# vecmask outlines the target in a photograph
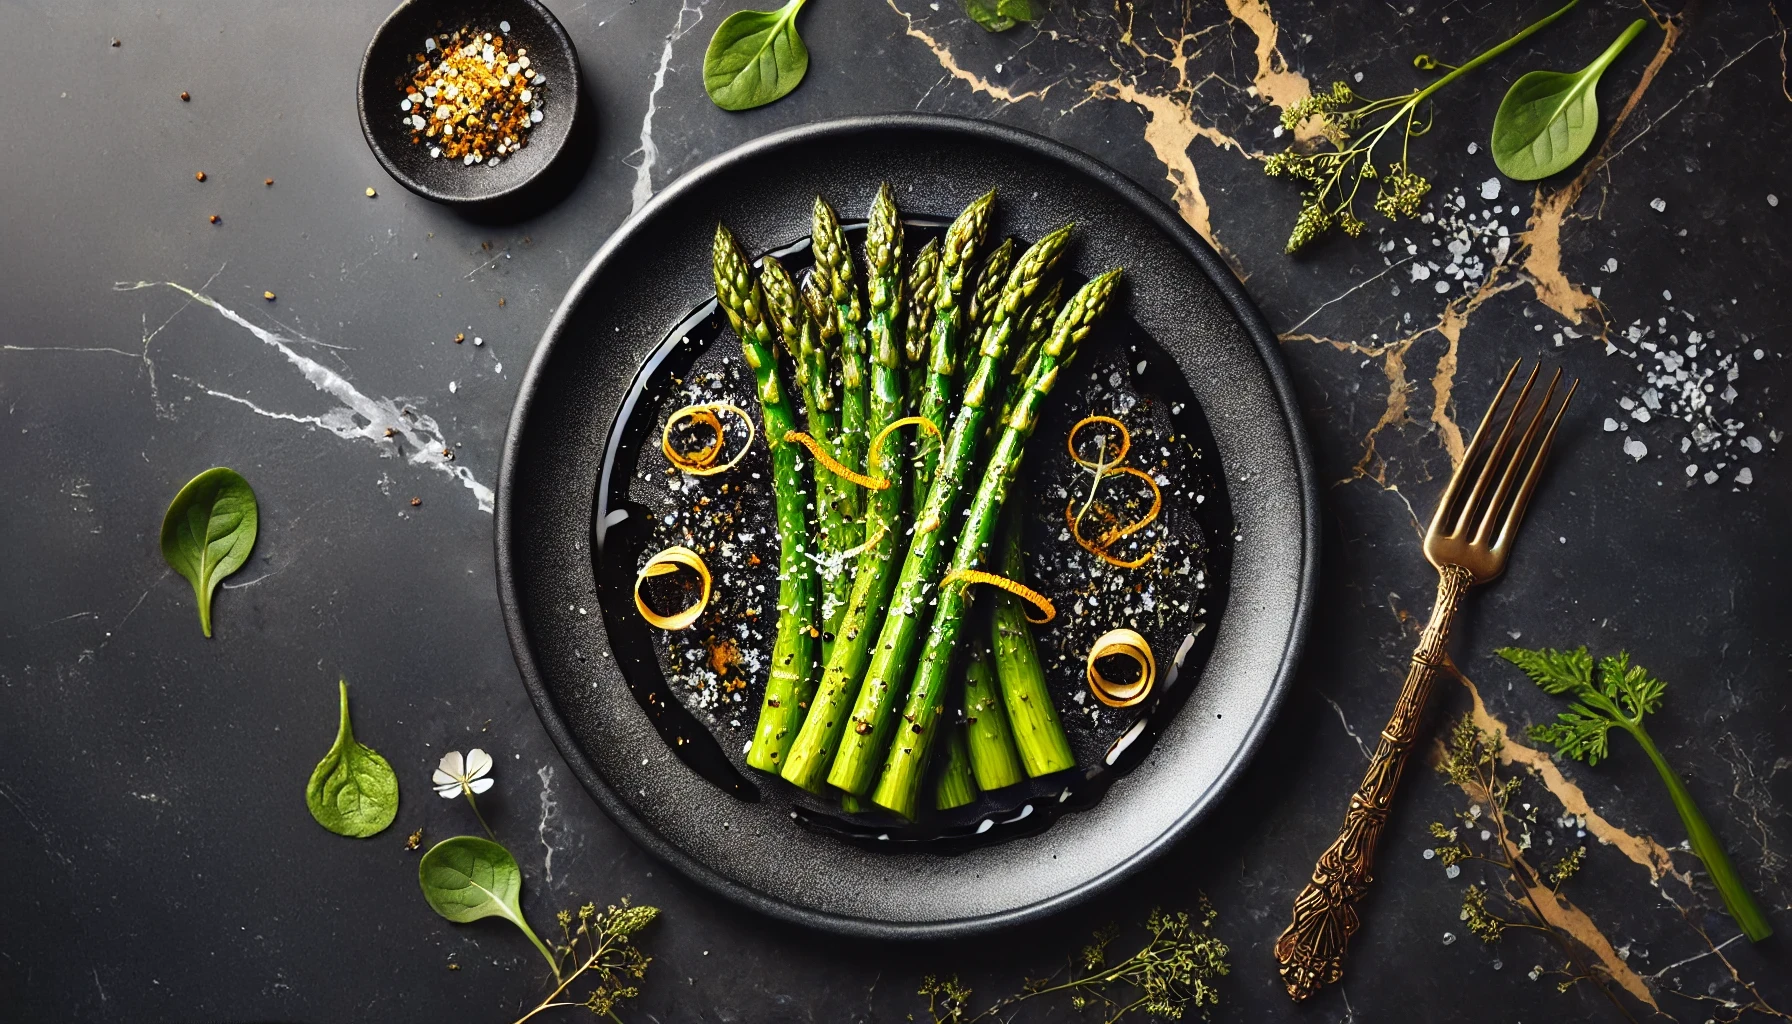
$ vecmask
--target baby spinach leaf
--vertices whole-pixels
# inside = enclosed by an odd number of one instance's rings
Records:
[[[1584,154],[1597,136],[1598,118],[1596,88],[1601,75],[1645,27],[1648,22],[1638,18],[1594,61],[1576,73],[1534,71],[1519,78],[1506,94],[1494,118],[1490,146],[1497,168],[1508,177],[1523,181],[1543,179],[1570,166]]]
[[[420,884],[427,902],[439,915],[455,923],[466,923],[489,917],[501,917],[520,928],[553,967],[557,981],[560,977],[559,963],[530,927],[520,909],[521,871],[512,855],[500,844],[480,837],[460,836],[441,841],[424,854],[419,865]]]
[[[211,638],[211,597],[218,584],[245,564],[258,534],[258,507],[253,490],[240,474],[228,468],[216,467],[197,475],[180,490],[165,513],[160,541],[165,560],[193,585],[204,635]]]
[[[306,790],[307,803],[313,817],[327,829],[340,835],[361,838],[373,836],[389,826],[395,817],[399,799],[397,778],[389,763],[377,752],[355,740],[350,723],[346,680],[339,682],[340,704],[339,732],[333,745],[314,770]]]
[[[707,93],[718,107],[736,112],[768,104],[788,94],[801,82],[808,68],[808,52],[796,28],[796,17],[806,0],[791,0],[777,11],[739,11],[726,18],[717,29],[706,51],[704,62],[704,82]]]
[[[1007,31],[1020,23],[1038,20],[1042,13],[1033,0],[964,0],[964,6],[967,16],[986,30],[993,32]]]

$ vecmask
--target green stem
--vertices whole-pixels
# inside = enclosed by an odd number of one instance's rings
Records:
[[[480,812],[471,789],[463,784],[463,793],[478,820],[490,839],[495,841],[495,834]]]
[[[1451,82],[1493,59],[1561,17],[1578,4],[1578,0],[1571,0],[1566,5],[1532,24],[1493,48],[1483,52],[1415,94],[1408,105],[1415,106]],[[1634,38],[1634,33],[1628,33],[1629,38]],[[1640,27],[1632,26],[1639,32]]]
[[[1760,942],[1772,934],[1772,927],[1738,875],[1717,837],[1677,774],[1670,766],[1642,725],[1625,720],[1621,723],[1636,740],[1657,769],[1686,828],[1692,850],[1704,863],[1730,914],[1752,942]]]
[[[1046,682],[1031,624],[1027,620],[1027,605],[1017,596],[1004,592],[996,594],[991,640],[994,646],[996,678],[1018,750],[1028,776],[1037,777],[1075,767],[1075,758]],[[1026,500],[1011,501],[1004,513],[1000,574],[1023,585],[1026,581],[1022,523]]]
[[[562,980],[562,972],[558,962],[549,949],[536,934],[523,917],[519,914],[513,919],[516,924],[548,961],[557,983]]]
[[[1644,19],[1637,19],[1591,64],[1581,72],[1582,75],[1593,74],[1601,74],[1628,46],[1643,30],[1649,23]]]
[[[939,810],[949,810],[969,804],[976,798],[977,787],[974,782],[972,763],[967,742],[967,726],[949,728],[947,735],[946,761],[936,783],[935,796],[935,807]]]

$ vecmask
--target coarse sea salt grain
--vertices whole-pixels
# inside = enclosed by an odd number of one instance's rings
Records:
[[[1492,200],[1498,198],[1501,188],[1501,184],[1498,178],[1489,178],[1480,185],[1480,193],[1483,199]]]

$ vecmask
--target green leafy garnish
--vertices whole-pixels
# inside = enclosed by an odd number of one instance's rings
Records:
[[[258,533],[258,508],[254,492],[245,479],[234,470],[217,466],[202,473],[187,483],[174,498],[165,514],[160,537],[162,552],[167,563],[191,583],[197,600],[203,635],[211,637],[211,597],[218,584],[246,563]]]
[[[306,800],[312,816],[325,828],[340,835],[361,838],[373,836],[388,827],[395,818],[399,797],[397,778],[389,763],[377,752],[355,740],[350,723],[346,680],[339,681],[340,706],[339,730],[335,742],[314,770],[306,790]]]
[[[1575,702],[1552,723],[1530,728],[1532,739],[1554,745],[1558,753],[1593,765],[1609,755],[1608,734],[1613,727],[1631,735],[1658,771],[1685,826],[1692,851],[1703,861],[1729,912],[1751,940],[1758,942],[1773,933],[1770,925],[1741,880],[1714,833],[1678,775],[1671,768],[1644,727],[1643,718],[1660,708],[1666,684],[1631,662],[1626,651],[1594,661],[1584,646],[1573,651],[1502,648],[1496,653],[1521,669],[1547,693],[1569,697]]]
[[[1519,78],[1506,94],[1493,121],[1490,148],[1498,169],[1509,177],[1524,181],[1542,179],[1569,167],[1585,153],[1597,136],[1598,116],[1596,88],[1602,74],[1646,26],[1646,21],[1638,18],[1599,57],[1578,72],[1533,71]]]
[[[807,74],[809,55],[796,27],[796,16],[807,0],[791,0],[777,11],[739,11],[726,18],[717,29],[706,51],[703,68],[705,89],[717,107],[735,112],[769,104],[791,92]]]
[[[990,32],[1004,32],[1020,23],[1036,21],[1043,14],[1033,0],[964,0],[964,9],[969,18]]]
[[[1431,183],[1411,169],[1407,158],[1410,139],[1428,132],[1432,123],[1415,124],[1419,105],[1446,85],[1492,59],[1565,14],[1579,1],[1573,1],[1450,71],[1434,83],[1402,95],[1362,102],[1344,82],[1335,82],[1331,88],[1285,108],[1280,119],[1285,130],[1293,131],[1309,118],[1317,118],[1319,130],[1333,149],[1309,154],[1294,148],[1271,156],[1265,163],[1266,174],[1305,182],[1302,205],[1285,249],[1292,254],[1335,226],[1351,237],[1359,236],[1367,225],[1354,211],[1357,194],[1367,182],[1374,197],[1372,207],[1389,219],[1414,216]],[[1398,127],[1400,157],[1381,171],[1374,162],[1375,148]],[[1357,134],[1368,119],[1391,109],[1392,115],[1361,134]],[[1421,54],[1421,67],[1440,66],[1432,59]]]
[[[460,836],[441,841],[424,854],[419,863],[420,883],[426,900],[439,915],[455,923],[467,923],[489,917],[499,917],[517,925],[549,962],[557,982],[563,979],[559,961],[529,926],[520,909],[521,871],[512,855],[500,843],[474,836]]]

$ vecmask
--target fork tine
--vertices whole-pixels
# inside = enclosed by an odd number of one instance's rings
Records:
[[[1576,377],[1572,382],[1547,430],[1533,459],[1492,549],[1498,555],[1503,557],[1513,539],[1522,520],[1526,506],[1540,478],[1542,469],[1548,457],[1557,428],[1580,383]]]
[[[1477,525],[1471,542],[1478,545],[1486,543],[1500,517],[1500,512],[1526,459],[1553,398],[1563,372],[1558,368],[1553,375],[1548,386],[1517,445],[1511,450],[1498,484]]]
[[[1518,395],[1509,414],[1483,464],[1469,495],[1464,501],[1459,515],[1450,535],[1461,537],[1478,507],[1488,485],[1496,475],[1515,423],[1527,400],[1542,364],[1538,364],[1532,369]],[[1469,464],[1465,454],[1463,469],[1467,469]]]
[[[1473,437],[1461,463],[1448,481],[1445,491],[1438,502],[1429,531],[1433,535],[1441,533],[1449,511],[1458,495],[1467,476],[1468,468],[1480,453],[1487,439],[1487,428],[1506,393],[1521,363],[1521,359],[1514,362],[1484,415]]]

